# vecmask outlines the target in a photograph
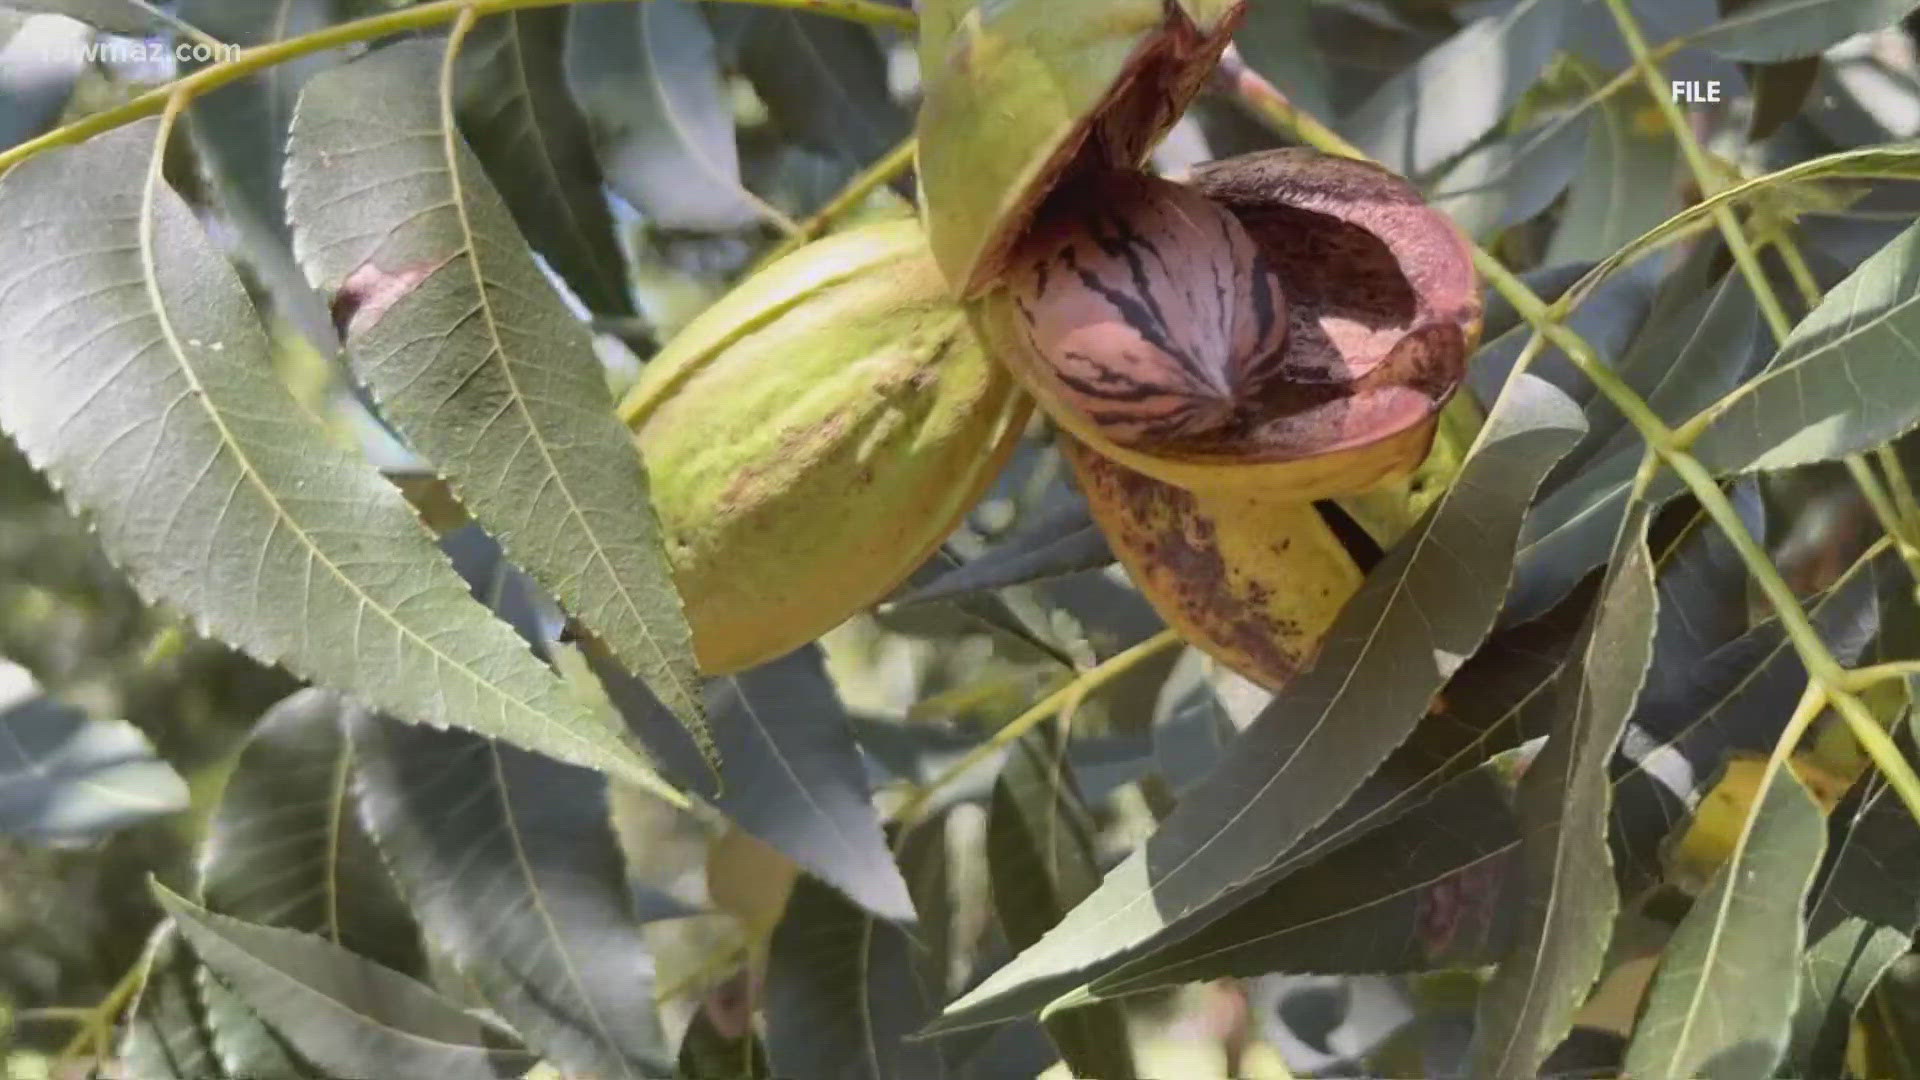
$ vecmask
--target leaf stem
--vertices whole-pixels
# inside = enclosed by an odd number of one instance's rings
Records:
[[[1066,709],[1074,708],[1093,691],[1123,675],[1145,661],[1184,643],[1172,629],[1166,629],[1081,673],[1004,726],[929,783],[919,788],[902,806],[889,816],[891,821],[906,827],[912,827],[925,812],[937,793],[1040,724]]]
[[[614,0],[436,0],[337,24],[303,36],[248,48],[232,59],[216,63],[145,92],[116,107],[106,109],[0,152],[0,175],[22,161],[54,147],[72,144],[161,112],[176,92],[193,98],[280,63],[317,52],[448,23],[470,9],[476,17],[518,10]],[[912,12],[870,0],[707,0],[711,2],[739,3],[822,14],[862,23],[910,31],[917,25]]]
[[[798,224],[785,239],[756,264],[755,271],[765,267],[824,235],[837,220],[858,207],[877,189],[890,183],[913,167],[917,148],[917,140],[910,136],[849,181],[844,188],[814,214]]]

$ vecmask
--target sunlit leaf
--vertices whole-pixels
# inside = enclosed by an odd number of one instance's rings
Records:
[[[1762,376],[1746,384],[1691,448],[1704,464],[1720,472],[1776,470],[1855,454],[1891,440],[1920,421],[1920,281],[1920,226],[1907,230],[1861,265],[1797,326]]]
[[[1416,726],[1436,690],[1480,646],[1503,595],[1520,518],[1541,476],[1581,432],[1577,410],[1564,396],[1531,376],[1518,379],[1489,416],[1481,441],[1451,489],[1370,575],[1328,633],[1315,667],[1286,687],[1230,748],[1220,767],[1188,792],[1154,836],[1109,874],[1098,890],[1046,936],[949,1008],[941,1025],[960,1028],[1024,1012],[1142,952],[1200,928],[1229,891],[1261,881],[1293,844],[1334,811]]]
[[[683,720],[698,731],[704,727],[688,626],[673,584],[639,457],[617,416],[588,332],[546,282],[504,203],[457,132],[439,43],[412,41],[315,77],[302,97],[292,140],[287,188],[301,261],[326,293],[345,328],[354,369],[375,394],[386,417],[447,476],[460,499],[517,563],[545,585]]]
[[[1340,125],[1362,150],[1397,172],[1419,173],[1440,165],[1494,128],[1538,77],[1560,44],[1570,0],[1521,0],[1506,10],[1479,18],[1391,79]]]
[[[320,937],[252,924],[211,913],[155,883],[153,889],[180,933],[205,965],[235,989],[302,1054],[338,1076],[408,1075],[453,1080],[495,1080],[522,1075],[535,1060],[514,1045],[510,1035],[471,1015],[429,987],[358,956]]]
[[[1431,204],[1447,213],[1469,235],[1485,238],[1539,215],[1576,178],[1594,118],[1582,110],[1557,117],[1527,131],[1487,143],[1460,157],[1429,185]]]
[[[358,768],[358,794],[363,817],[428,935],[542,1056],[569,1070],[610,1078],[644,1078],[672,1071],[654,1003],[652,963],[631,910],[624,862],[608,816],[605,777],[461,732],[437,732],[360,714],[349,721]]]
[[[16,10],[64,15],[112,33],[134,36],[144,36],[167,24],[157,5],[149,0],[6,0],[5,6]]]
[[[370,465],[336,446],[272,372],[267,343],[239,281],[213,252],[188,210],[168,188],[147,184],[145,166],[158,128],[149,121],[22,163],[0,186],[0,269],[0,425],[94,522],[103,546],[147,595],[183,611],[208,633],[411,721],[466,725],[587,766],[617,770],[640,783],[655,782],[643,759],[581,704],[564,684],[468,595],[401,495]]]
[[[459,127],[528,240],[593,313],[618,316],[634,314],[624,257],[619,247],[587,124],[568,89],[563,62],[569,16],[579,18],[593,9],[552,8],[507,13],[480,20],[472,30],[459,57],[456,90]],[[627,5],[624,10],[641,11],[641,5]]]
[[[1697,900],[1668,943],[1629,1047],[1624,1070],[1634,1077],[1704,1077],[1745,1078],[1770,1075],[1785,1050],[1796,993],[1800,949],[1803,940],[1802,905],[1826,844],[1824,813],[1791,769],[1783,768],[1771,778],[1711,888]]]
[[[594,129],[600,157],[613,188],[661,229],[722,231],[742,228],[756,221],[756,208],[742,186],[731,102],[718,67],[712,35],[697,3],[670,0],[635,4],[582,5],[572,12],[566,59],[567,81]]]
[[[1473,1053],[1474,1073],[1491,1076],[1532,1075],[1572,1026],[1574,1011],[1600,972],[1619,902],[1608,858],[1606,828],[1611,787],[1607,768],[1641,687],[1653,646],[1657,600],[1652,560],[1645,543],[1646,506],[1639,502],[1621,525],[1612,570],[1594,612],[1584,647],[1561,672],[1555,707],[1558,714],[1543,751],[1525,770],[1516,795],[1522,839],[1518,861],[1523,890],[1516,938],[1479,1000]]]
[[[1636,109],[1653,107],[1644,98],[1631,94],[1615,94],[1602,103],[1590,128],[1589,143],[1545,259],[1550,264],[1603,258],[1617,251],[1625,242],[1660,224],[1679,203],[1679,158],[1674,139],[1662,128],[1647,129],[1636,123]]]

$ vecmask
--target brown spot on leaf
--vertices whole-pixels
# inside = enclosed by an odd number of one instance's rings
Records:
[[[445,261],[387,270],[369,260],[351,272],[336,291],[332,299],[331,312],[334,325],[343,338],[350,339],[369,330],[392,308],[444,265]]]

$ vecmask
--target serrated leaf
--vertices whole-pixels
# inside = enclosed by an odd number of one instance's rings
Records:
[[[207,828],[199,865],[200,902],[211,911],[254,923],[315,934],[406,975],[425,969],[417,931],[376,850],[357,819],[351,788],[355,757],[342,726],[361,711],[331,692],[306,688],[283,700],[263,715],[243,745]]]
[[[1765,372],[1743,386],[1693,444],[1694,455],[1717,472],[1769,471],[1838,458],[1883,444],[1920,423],[1920,287],[1920,225],[1906,231],[1859,266],[1796,327]]]
[[[1615,253],[1624,243],[1661,224],[1679,203],[1679,159],[1675,142],[1662,127],[1649,131],[1635,123],[1636,109],[1654,107],[1641,96],[1617,93],[1600,104],[1596,121],[1591,126],[1588,147],[1545,258],[1548,264],[1601,259]]]
[[[1490,415],[1474,451],[1451,489],[1368,577],[1328,633],[1316,666],[1285,688],[1235,742],[1220,766],[1185,796],[1151,839],[1109,874],[1098,890],[1045,937],[949,1008],[940,1026],[963,1028],[1024,1012],[1142,952],[1195,931],[1233,890],[1255,887],[1299,839],[1328,817],[1411,732],[1441,685],[1482,644],[1503,593],[1521,517],[1541,476],[1582,431],[1576,407],[1560,393],[1529,375],[1515,380]]]
[[[522,1075],[536,1060],[513,1045],[511,1036],[472,1016],[430,988],[314,936],[252,924],[209,912],[155,883],[153,890],[182,936],[207,967],[233,987],[302,1054],[338,1076],[425,1075],[446,1080],[495,1080]]]
[[[703,4],[725,47],[767,107],[775,126],[790,138],[839,160],[846,169],[858,168],[878,159],[911,133],[912,117],[891,97],[885,56],[870,28],[823,14],[755,6]]]
[[[168,20],[155,5],[147,0],[6,0],[5,6],[15,10],[63,15],[112,33],[133,36],[144,36],[168,24]]]
[[[357,790],[362,816],[428,935],[542,1056],[563,1068],[609,1078],[642,1078],[670,1074],[672,1066],[654,1004],[652,963],[630,907],[625,865],[607,813],[606,778],[464,733],[429,731],[359,713],[348,721],[358,766]]]
[[[225,1074],[246,1080],[328,1080],[326,1073],[301,1057],[277,1032],[263,1021],[242,996],[230,988],[205,967],[196,965],[192,977],[205,1011],[206,1021],[215,1050]]]
[[[1097,887],[1100,877],[1096,846],[1097,827],[1067,767],[1065,738],[1057,728],[1047,727],[1023,737],[1012,748],[995,786],[987,823],[986,850],[994,909],[1009,943],[1015,950],[1031,946]],[[1127,1080],[1138,1075],[1129,1046],[1125,1014],[1112,1005],[1095,1005],[1049,1018],[1044,1025],[1073,1075]]]
[[[1770,1075],[1784,1051],[1796,993],[1799,954],[1804,937],[1802,905],[1826,844],[1824,814],[1791,768],[1782,768],[1770,777],[1716,880],[1674,931],[1650,989],[1626,1057],[1625,1072],[1650,1079],[1672,1077],[1745,1078]]]
[[[602,187],[603,178],[586,120],[569,93],[563,62],[569,18],[585,14],[560,8],[512,12],[479,20],[473,28],[460,55],[456,86],[459,127],[528,239],[592,312],[612,316],[634,315],[626,265]]]
[[[912,922],[915,912],[905,883],[887,847],[870,794],[866,771],[842,706],[817,649],[810,646],[773,662],[710,682],[707,699],[721,762],[718,791],[712,788],[685,733],[671,723],[642,686],[590,649],[587,656],[611,699],[671,775],[706,794],[723,814],[883,919]]]
[[[227,1073],[221,1067],[195,980],[197,963],[170,923],[162,923],[151,935],[141,962],[145,969],[140,988],[129,1012],[126,1030],[120,1045],[120,1056],[130,1075],[141,1080],[226,1080]]]
[[[1518,786],[1517,803],[1522,835],[1518,868],[1523,891],[1515,942],[1479,998],[1472,1056],[1476,1076],[1532,1076],[1572,1026],[1574,1011],[1600,972],[1619,901],[1609,863],[1606,831],[1610,793],[1608,765],[1640,690],[1653,646],[1657,600],[1652,560],[1645,543],[1646,506],[1638,502],[1621,525],[1610,572],[1577,659],[1563,669],[1557,689],[1556,718],[1544,749],[1528,766]]]
[[[45,843],[82,841],[153,818],[187,809],[190,796],[185,781],[158,755],[144,734],[126,721],[89,719],[83,711],[35,693],[16,703],[0,702],[0,833]]]
[[[594,129],[601,160],[613,188],[659,228],[726,232],[752,225],[758,216],[754,201],[742,186],[731,101],[721,76],[712,35],[697,3],[668,0],[641,4],[585,5],[572,12],[566,55],[566,79]]]
[[[1730,59],[1761,62],[1813,56],[1850,36],[1890,26],[1916,7],[1914,0],[1754,0],[1698,34],[1693,43]]]
[[[390,421],[447,476],[459,498],[508,553],[647,683],[682,721],[706,738],[691,637],[653,515],[643,468],[615,408],[589,333],[546,282],[502,200],[454,128],[451,87],[437,42],[408,42],[316,77],[301,98],[290,151],[288,190],[298,255],[344,322],[351,359]]]
[[[0,238],[0,424],[97,527],[103,547],[150,599],[164,601],[193,618],[205,632],[411,721],[462,724],[589,767],[615,770],[640,784],[658,784],[646,762],[467,594],[399,492],[364,461],[341,449],[274,376],[265,335],[237,278],[212,250],[186,205],[145,169],[159,126],[147,121],[25,162],[0,181],[0,220],[19,223]]]
[[[189,130],[201,164],[210,175],[217,203],[231,223],[239,246],[284,315],[322,351],[330,354],[338,346],[323,305],[294,260],[281,182],[287,137],[300,89],[313,74],[339,63],[343,54],[333,50],[296,57],[194,98],[187,112]],[[239,4],[223,0],[179,0],[180,17],[222,41],[249,47],[300,37],[341,20],[340,0],[254,0]]]
[[[796,883],[784,914],[773,935],[766,969],[764,1005],[767,1022],[767,1050],[776,1076],[793,1080],[938,1080],[947,1074],[935,1042],[910,1038],[937,1010],[937,1001],[927,995],[916,974],[913,941],[901,927],[877,919],[832,888],[805,874]]]
[[[9,27],[0,13],[0,150],[45,132],[57,123],[82,73],[86,70],[85,47],[90,33],[85,27],[56,19],[23,20],[19,27]]]
[[[1585,110],[1557,117],[1520,134],[1492,141],[1461,156],[1429,185],[1431,205],[1451,216],[1464,232],[1484,239],[1528,220],[1545,210],[1576,177],[1594,118]]]
[[[1285,878],[1188,938],[1095,980],[1088,989],[1093,997],[1114,997],[1187,982],[1284,972],[1298,974],[1403,972],[1491,964],[1503,953],[1514,929],[1510,914],[1517,900],[1512,869],[1518,837],[1511,805],[1513,764],[1503,761],[1482,766],[1450,781],[1396,819],[1365,834]]]
[[[1522,0],[1501,12],[1476,19],[1384,84],[1340,126],[1364,152],[1396,172],[1420,174],[1445,162],[1493,129],[1537,79],[1560,43],[1571,0]]]

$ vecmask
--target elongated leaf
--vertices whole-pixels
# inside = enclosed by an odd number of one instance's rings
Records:
[[[640,675],[678,717],[704,734],[690,634],[668,567],[639,458],[614,413],[611,395],[587,330],[546,282],[500,197],[455,130],[439,45],[414,41],[315,77],[302,99],[293,134],[288,186],[299,256],[344,320],[355,369],[379,399],[386,415],[449,479],[464,503],[513,558]]]
[[[1731,13],[1695,38],[1695,43],[1732,59],[1748,61],[1775,61],[1816,55],[1849,36],[1890,26],[1916,7],[1915,0],[1756,0]]]
[[[0,425],[97,525],[103,546],[147,595],[189,614],[207,632],[408,720],[468,726],[589,767],[615,770],[641,784],[658,783],[641,756],[576,700],[568,688],[470,598],[401,495],[368,464],[338,448],[273,374],[266,339],[238,280],[213,252],[185,204],[163,185],[148,186],[144,166],[159,128],[149,121],[25,162],[0,181],[0,219],[21,224],[0,233]]]
[[[810,647],[737,675],[711,681],[707,699],[721,758],[720,789],[715,793],[689,740],[637,682],[589,650],[588,657],[615,704],[672,776],[707,793],[721,812],[869,910],[888,920],[912,921],[914,909],[905,884],[889,852],[871,798],[865,766],[818,650]]]
[[[510,1036],[470,1015],[432,989],[312,935],[247,923],[207,911],[156,884],[153,889],[183,938],[206,965],[239,992],[304,1055],[339,1076],[428,1076],[450,1080],[491,1080],[522,1075],[536,1060],[513,1045]]]
[[[987,856],[995,912],[1012,948],[1023,949],[1036,942],[1097,887],[1100,875],[1095,846],[1097,827],[1067,767],[1064,736],[1055,728],[1043,728],[1016,743],[997,781],[987,825]],[[1046,1028],[1073,1075],[1129,1080],[1137,1074],[1129,1047],[1125,1015],[1114,1006],[1092,1006],[1047,1019]]]
[[[0,833],[42,842],[77,842],[188,807],[187,784],[156,752],[140,730],[121,720],[90,720],[81,710],[33,693],[21,702],[0,702]]]
[[[1622,524],[1614,561],[1578,661],[1563,669],[1558,690],[1557,717],[1543,752],[1527,768],[1516,795],[1523,838],[1519,859],[1524,892],[1518,931],[1511,949],[1480,997],[1473,1055],[1477,1076],[1531,1076],[1571,1028],[1574,1011],[1600,971],[1619,902],[1609,864],[1606,829],[1610,789],[1607,765],[1632,710],[1651,657],[1657,602],[1652,561],[1644,539],[1647,508],[1641,502]]]
[[[343,54],[335,51],[302,55],[195,98],[188,111],[189,129],[202,166],[210,175],[216,202],[231,223],[242,251],[284,316],[305,333],[320,351],[331,354],[337,346],[324,306],[294,260],[281,183],[287,138],[300,89],[313,74],[339,63]],[[220,40],[248,47],[304,36],[340,20],[342,0],[254,0],[240,5],[222,0],[181,0],[177,8],[182,18]]]
[[[357,819],[351,788],[354,759],[343,725],[361,712],[331,692],[308,688],[284,700],[263,715],[244,744],[210,822],[200,861],[200,901],[210,910],[245,921],[315,934],[406,975],[425,969],[417,932],[377,852]]]
[[[1288,849],[1335,810],[1414,728],[1436,690],[1482,643],[1503,594],[1521,516],[1542,474],[1580,434],[1580,419],[1571,402],[1542,381],[1526,376],[1515,381],[1494,409],[1456,483],[1372,573],[1329,631],[1316,666],[1288,686],[1236,740],[1220,767],[1189,792],[1149,841],[1111,872],[1097,891],[1049,934],[948,1009],[942,1026],[969,1026],[1027,1010],[1141,952],[1199,929],[1230,890],[1261,881]]]
[[[1635,125],[1635,110],[1645,99],[1615,94],[1600,105],[1585,155],[1545,260],[1550,264],[1606,258],[1627,241],[1660,224],[1678,204],[1678,154],[1673,140],[1663,131],[1645,131]]]
[[[613,188],[660,228],[714,231],[740,229],[756,221],[756,208],[742,186],[731,102],[720,73],[712,35],[697,3],[670,0],[638,4],[586,5],[572,12],[566,59],[567,80],[593,126],[601,159]]]
[[[1774,470],[1838,458],[1883,444],[1920,423],[1920,287],[1920,226],[1915,226],[1865,261],[1798,325],[1764,374],[1744,386],[1740,394],[1702,434],[1692,449],[1702,462],[1719,472]]]
[[[566,1069],[609,1078],[648,1078],[672,1072],[654,1004],[652,966],[630,907],[624,862],[609,823],[604,777],[464,733],[430,731],[360,714],[348,721],[359,768],[357,790],[364,819],[429,935],[542,1056]]]
[[[16,10],[64,15],[112,33],[134,36],[144,36],[165,25],[166,21],[156,4],[146,0],[6,0],[5,6]]]
[[[1396,172],[1419,173],[1438,166],[1492,130],[1536,80],[1559,45],[1570,3],[1566,0],[1521,0],[1502,12],[1477,19],[1382,86],[1341,125],[1359,147]]]
[[[1514,928],[1511,913],[1517,902],[1514,851],[1519,839],[1511,804],[1515,763],[1504,759],[1459,776],[1393,821],[1366,834],[1279,882],[1193,935],[1092,982],[1091,996],[1112,997],[1186,982],[1283,972],[1296,974],[1404,972],[1492,964],[1506,949]]]
[[[1114,558],[1102,533],[1093,522],[1083,501],[1076,500],[994,545],[986,553],[894,598],[892,603],[901,606],[924,603],[1051,578],[1110,565]]]
[[[1800,995],[1794,1015],[1791,1061],[1800,1076],[1841,1075],[1854,1016],[1889,966],[1910,949],[1920,926],[1920,828],[1894,794],[1876,776],[1863,781],[1867,792],[1840,839],[1830,867],[1815,891],[1808,926],[1810,944],[1800,961]]]
[[[886,59],[872,31],[865,26],[821,14],[735,4],[705,4],[706,12],[727,49],[766,105],[775,125],[788,137],[832,157],[851,170],[874,161],[910,134],[913,119],[890,95]]]
[[[766,977],[767,1048],[775,1076],[794,1080],[938,1080],[947,1074],[935,1042],[909,1038],[936,1012],[937,1002],[926,994],[915,973],[914,943],[900,927],[877,919],[816,878],[801,875],[771,941]]]
[[[569,10],[557,8],[515,12],[483,19],[475,25],[460,56],[457,77],[457,109],[460,128],[527,238],[593,313],[626,317],[634,313],[624,258],[615,235],[613,219],[601,189],[602,175],[585,119],[569,93],[563,66]]]
[[[328,1080],[326,1072],[305,1059],[273,1028],[263,1021],[243,997],[203,966],[196,965],[192,976],[205,1011],[206,1022],[221,1066],[228,1075],[247,1080]]]
[[[1797,968],[1804,931],[1801,908],[1826,844],[1823,812],[1791,769],[1781,769],[1764,788],[1724,867],[1675,932],[1662,959],[1627,1054],[1624,1071],[1637,1078],[1744,1078],[1770,1075],[1784,1051],[1796,994]]]
[[[131,1075],[141,1080],[226,1080],[227,1074],[220,1065],[201,999],[195,985],[196,961],[170,923],[163,923],[150,938],[142,962],[146,971],[137,997],[132,1005],[119,1054]]]
[[[1575,177],[1582,160],[1593,118],[1585,111],[1568,113],[1515,136],[1496,140],[1463,155],[1432,183],[1430,201],[1472,236],[1486,238],[1536,216],[1551,204]]]

